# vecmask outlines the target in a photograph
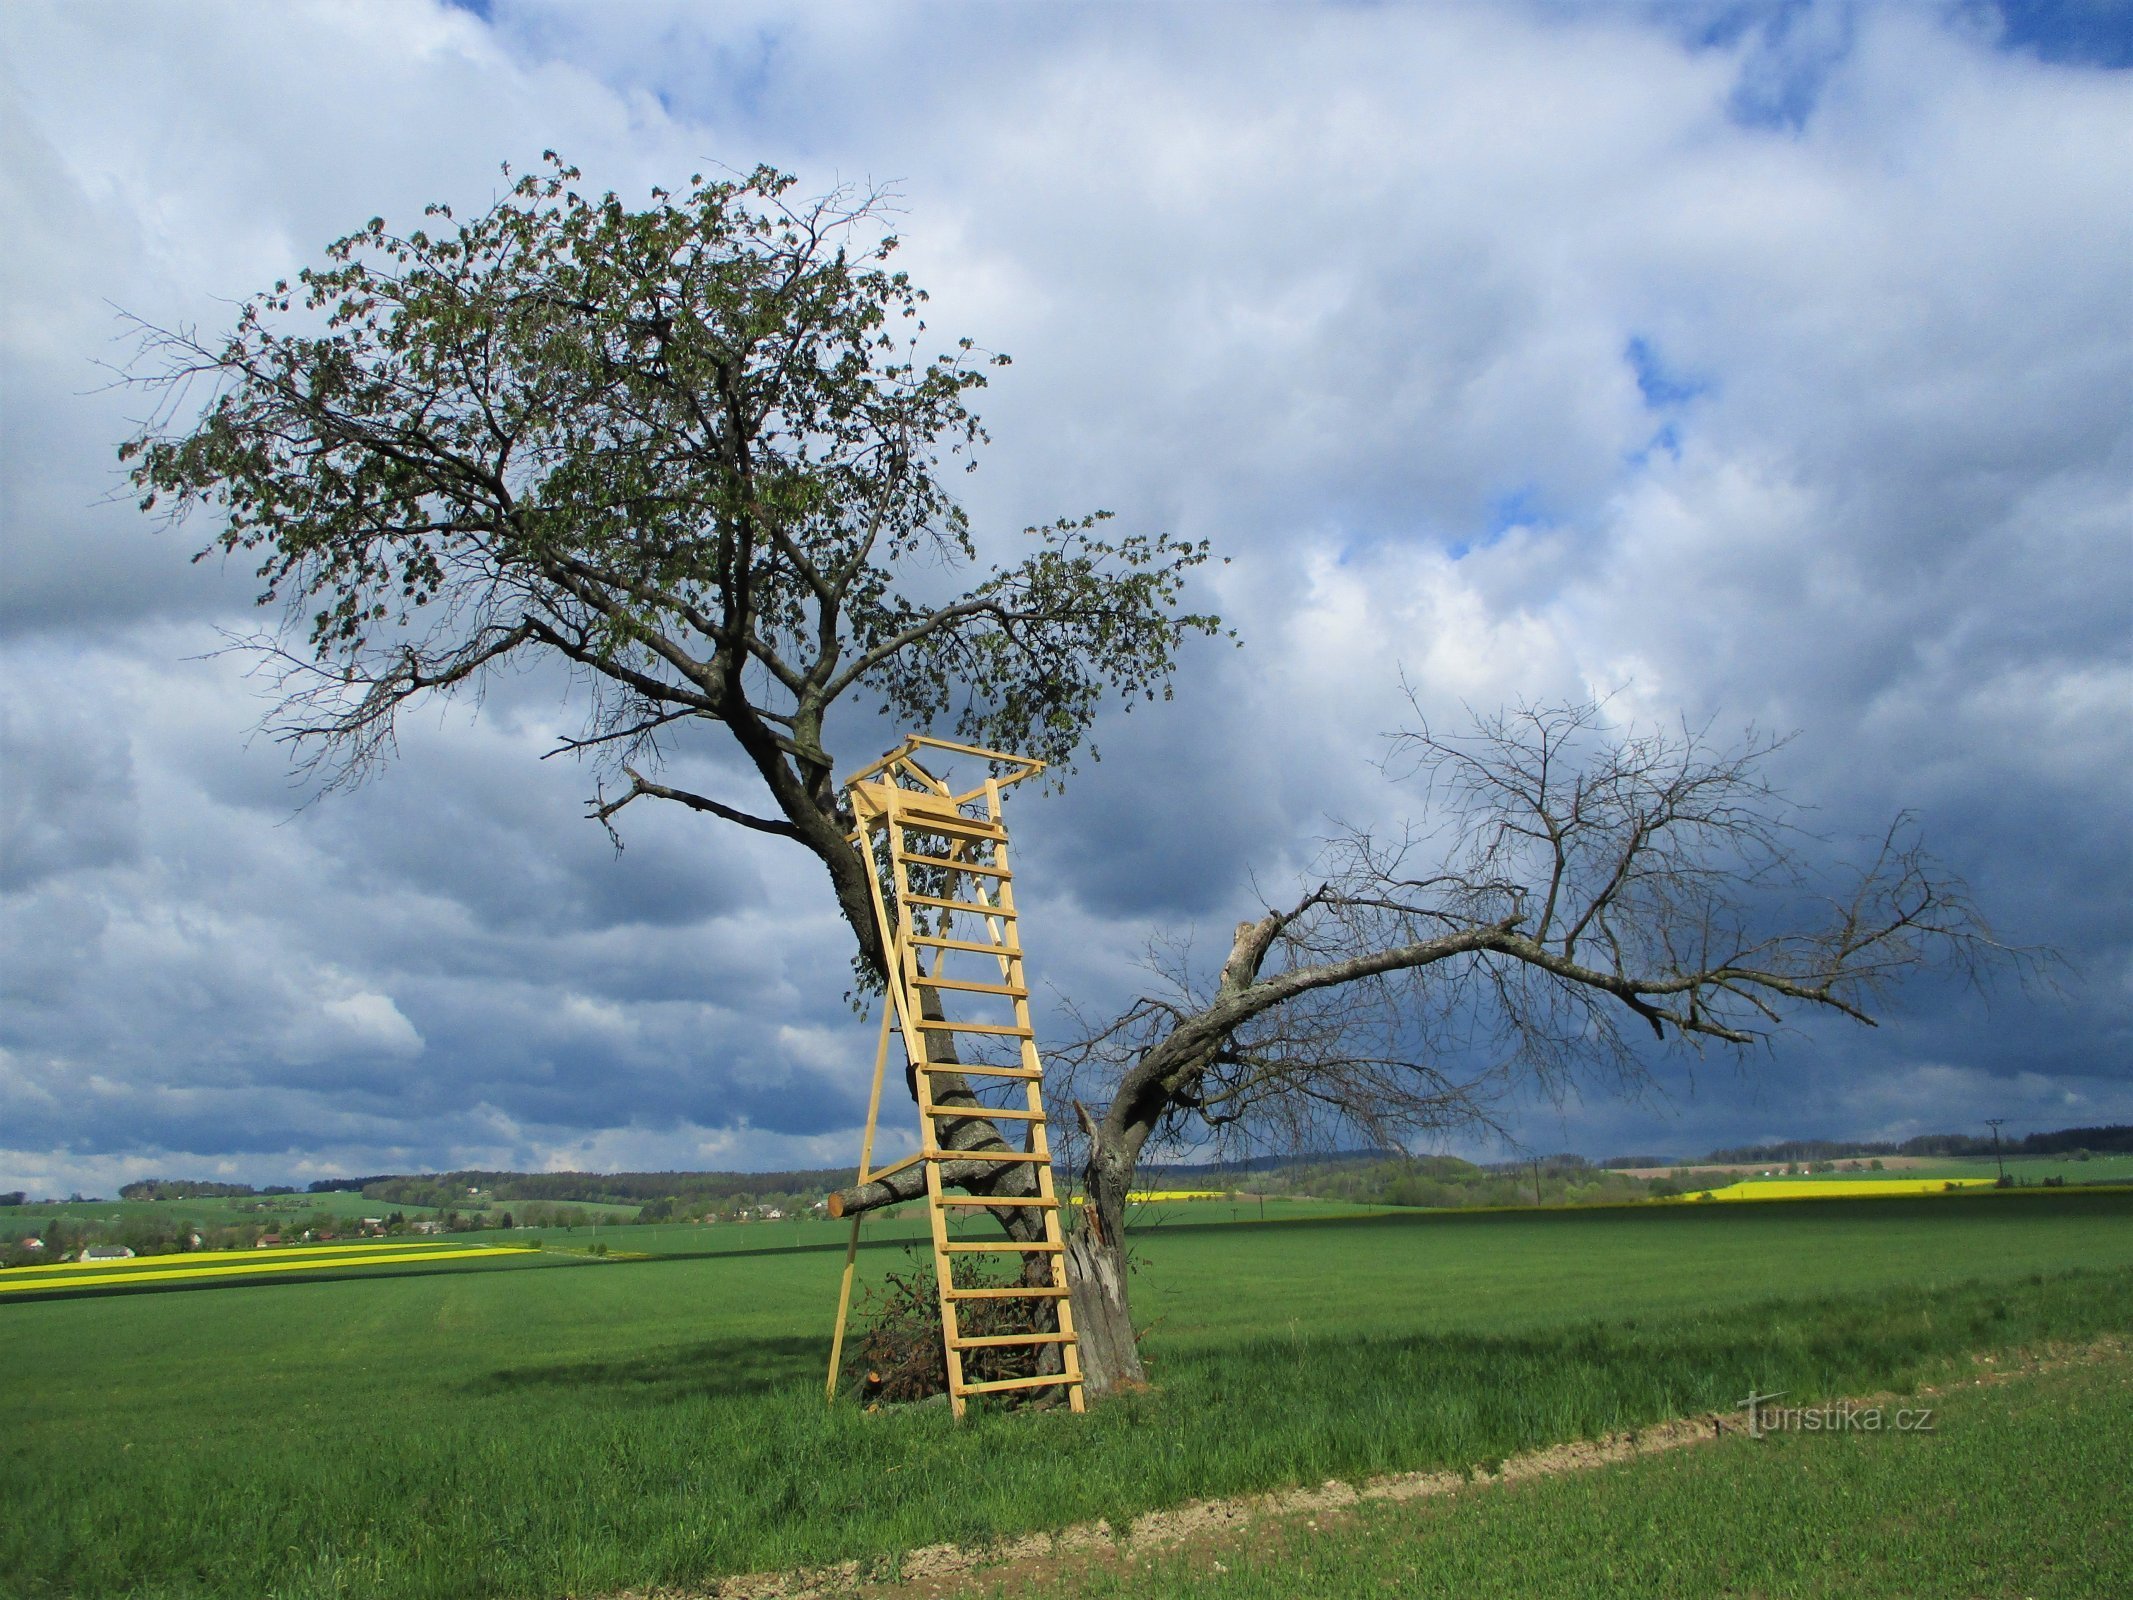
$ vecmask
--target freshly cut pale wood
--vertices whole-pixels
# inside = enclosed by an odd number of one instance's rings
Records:
[[[942,1247],[946,1254],[1033,1254],[1058,1253],[1064,1250],[1063,1244],[1054,1244],[1047,1241],[1020,1242],[1006,1240],[1002,1241],[950,1241]]]
[[[906,775],[913,776],[939,796],[945,798],[951,797],[948,785],[933,774],[913,756],[907,756],[898,764]]]
[[[858,1183],[827,1198],[829,1215],[853,1218],[828,1387],[833,1397],[861,1213],[913,1195],[912,1167],[923,1172],[951,1406],[960,1420],[967,1395],[1017,1388],[1064,1388],[1074,1412],[1085,1409],[1063,1229],[1040,1090],[1044,1071],[1032,1027],[1001,802],[1002,790],[1044,769],[1039,761],[917,735],[846,782],[855,823],[852,838],[869,865],[869,894],[888,960],[888,999]],[[920,1153],[874,1173],[869,1169],[890,1027],[902,1031],[923,1138]],[[951,1267],[954,1256],[996,1254],[1050,1257],[1049,1284],[955,1289]],[[965,1339],[956,1306],[968,1300],[1018,1300],[1048,1304],[1033,1332]],[[1030,1379],[972,1384],[965,1381],[964,1350],[1017,1345],[1039,1348],[1046,1371]],[[928,746],[975,756],[1012,770],[958,796],[916,758]],[[1035,1213],[1011,1224],[1010,1237],[996,1241],[950,1239],[949,1215],[985,1209]],[[952,1059],[956,1033],[1017,1040],[1019,1065],[966,1064]],[[973,1101],[957,1079],[964,1075],[1026,1084],[1025,1108],[991,1108]],[[957,994],[1010,1000],[1013,1023],[959,1021],[942,1014],[948,998]],[[936,969],[954,952],[991,956],[998,966],[998,982],[924,972],[922,950],[933,950]],[[1028,1149],[1008,1150],[997,1127],[985,1129],[989,1148],[953,1149],[946,1143],[981,1122],[1026,1124]],[[964,926],[981,937],[919,933],[913,916],[926,908],[979,921]],[[1011,1185],[1035,1191],[1026,1195],[944,1194],[949,1181],[977,1190],[1014,1178],[1018,1166],[1032,1175]],[[915,893],[910,879],[929,870],[960,897]],[[934,1100],[936,1080],[946,1074],[956,1092],[947,1105]],[[874,849],[877,833],[888,849],[885,863]]]
[[[1003,787],[1045,770],[1046,763],[1038,759],[978,746],[941,739],[925,735],[909,735],[905,744],[909,749],[925,748],[942,749],[1024,769],[1018,776],[989,780]]]
[[[939,868],[961,873],[998,879],[1011,878],[1010,869],[972,861],[899,851],[896,858],[908,865]]]
[[[964,1396],[1014,1390],[1079,1385],[1080,1380],[1062,1375],[1038,1375],[961,1384],[957,1391]]]
[[[1019,986],[1008,984],[996,984],[972,980],[922,976],[915,981],[919,987],[987,995],[994,995],[1026,1000],[1029,991]]]
[[[997,843],[1006,839],[1005,831],[988,823],[959,817],[952,814],[935,814],[917,818],[899,811],[894,820],[906,833],[933,834],[948,838]]]
[[[897,786],[888,792],[887,804],[899,818],[908,819],[938,819],[979,824],[992,829],[999,825],[993,819],[972,817],[961,808],[967,803],[943,792],[929,793]]]
[[[917,747],[908,739],[889,753],[848,776],[842,786],[849,791],[864,789],[875,773],[885,770],[911,754]]]
[[[965,1337],[959,1341],[960,1348],[966,1349],[1014,1347],[1070,1342],[1074,1336],[1057,1332],[976,1337]]]
[[[1049,1163],[1049,1157],[1042,1153],[977,1149],[960,1149],[944,1150],[928,1146],[922,1157],[929,1162],[951,1161],[960,1162],[990,1162],[1006,1164],[1023,1163]]]
[[[1003,1197],[960,1195],[956,1196],[944,1195],[940,1203],[945,1207],[966,1208],[985,1208],[1004,1207],[1046,1209],[1057,1209],[1060,1203],[1056,1198],[1032,1197]]]
[[[991,1287],[949,1290],[949,1298],[956,1300],[1001,1299],[1016,1298],[1049,1299],[1063,1299],[1070,1293],[1066,1288],[1051,1286],[995,1286]]]
[[[993,840],[1005,837],[1004,825],[994,817],[971,817],[960,808],[970,801],[942,794],[930,794],[880,781],[851,784],[847,791],[856,815],[863,817],[870,828],[891,822],[911,831],[950,834]]]
[[[1015,919],[1015,913],[987,902],[955,899],[912,893],[901,897],[902,903],[943,909],[994,918]]]
[[[951,937],[912,933],[904,942],[914,946],[1020,958],[1021,950],[1011,943],[998,944],[978,941],[962,940]]]
[[[826,1397],[833,1402],[838,1382],[862,1217],[853,1215],[840,1284],[838,1307],[826,1383]],[[892,1026],[893,1008],[884,1007],[871,1084],[869,1106],[858,1171],[858,1184],[863,1185],[870,1180],[869,1171]]]

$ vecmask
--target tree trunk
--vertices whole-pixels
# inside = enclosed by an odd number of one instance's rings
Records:
[[[1084,1175],[1085,1200],[1079,1225],[1068,1236],[1066,1242],[1071,1305],[1087,1400],[1097,1402],[1116,1389],[1146,1385],[1131,1314],[1123,1216],[1133,1168],[1093,1141]]]

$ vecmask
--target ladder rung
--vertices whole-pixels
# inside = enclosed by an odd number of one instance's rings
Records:
[[[998,841],[1007,837],[1004,826],[988,821],[900,805],[888,814],[895,825],[910,832],[938,834],[944,836]]]
[[[1070,1377],[1063,1375],[1040,1375],[1032,1377],[1022,1377],[956,1385],[954,1391],[957,1395],[971,1395],[1010,1390],[1051,1387],[1080,1387],[1083,1381],[1080,1377]]]
[[[913,933],[905,936],[902,942],[925,947],[1006,956],[1018,959],[1022,956],[1019,947],[1009,943],[980,942]]]
[[[978,1106],[943,1105],[935,1104],[927,1114],[935,1116],[969,1119],[982,1118],[1030,1122],[1042,1122],[1047,1120],[1045,1112]]]
[[[952,1301],[1019,1298],[1058,1299],[1067,1298],[1071,1292],[1066,1287],[1036,1286],[994,1286],[981,1288],[960,1289],[950,1288],[945,1297]]]
[[[989,983],[973,980],[921,976],[913,980],[914,986],[1023,999],[1029,997],[1026,988],[1014,985]]]
[[[943,1195],[937,1202],[940,1206],[961,1208],[1006,1207],[1057,1209],[1060,1202],[1055,1198],[1026,1198]]]
[[[1053,1158],[1046,1153],[994,1151],[990,1150],[943,1150],[930,1148],[923,1152],[924,1159],[950,1162],[972,1160],[1011,1163],[1047,1163]]]
[[[1042,1253],[1063,1254],[1064,1244],[1041,1241],[1029,1243],[1001,1242],[969,1242],[951,1241],[940,1247],[942,1253],[954,1254],[1007,1253],[1019,1254]]]
[[[1075,1335],[1058,1333],[1036,1333],[969,1338],[950,1341],[952,1347],[958,1349],[975,1349],[1075,1342]]]
[[[1042,1069],[996,1066],[974,1063],[930,1062],[914,1063],[916,1070],[929,1073],[940,1072],[1030,1081],[1041,1079],[1043,1075]]]
[[[990,864],[922,854],[908,853],[899,849],[894,852],[895,859],[903,863],[1001,879],[1012,879],[1011,869]]]
[[[1032,1029],[1016,1025],[975,1023],[920,1018],[915,1021],[915,1027],[922,1031],[958,1032],[1029,1039],[1034,1037]]]
[[[1016,919],[1015,911],[984,902],[950,899],[913,893],[901,895],[901,904],[932,907],[981,915],[991,918]]]

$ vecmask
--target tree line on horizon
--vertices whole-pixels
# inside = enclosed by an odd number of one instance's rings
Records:
[[[315,1180],[303,1193],[356,1192],[383,1204],[466,1208],[469,1202],[554,1202],[638,1206],[638,1221],[669,1221],[723,1203],[804,1204],[847,1180],[847,1167],[756,1172],[666,1170],[607,1173],[576,1171],[537,1173],[476,1169],[427,1174],[384,1174]],[[1517,1179],[1538,1169],[1544,1180],[1641,1168],[1802,1162],[1893,1157],[1983,1157],[1996,1153],[1992,1138],[1937,1132],[1898,1141],[1800,1139],[1714,1149],[1700,1158],[1634,1154],[1595,1161],[1570,1152],[1478,1164],[1443,1155],[1411,1156],[1395,1150],[1372,1149],[1201,1163],[1149,1163],[1143,1170],[1152,1183],[1253,1178],[1255,1192],[1294,1192],[1298,1178],[1344,1168],[1384,1168],[1387,1181],[1466,1182],[1478,1177]],[[2012,1157],[2079,1154],[2133,1154],[2133,1124],[2111,1124],[2036,1132],[2000,1140],[1999,1153]],[[122,1185],[119,1197],[132,1201],[291,1195],[300,1192],[288,1184],[258,1187],[226,1181],[150,1178]],[[0,1193],[0,1204],[28,1204],[25,1191]],[[1443,1202],[1388,1200],[1391,1204]]]
[[[1714,1163],[1745,1164],[1870,1156],[1941,1157],[2017,1156],[2066,1155],[2085,1151],[2097,1154],[2133,1154],[2133,1125],[2108,1125],[2039,1132],[1995,1142],[1992,1138],[1953,1133],[1924,1134],[1900,1142],[1796,1140],[1715,1150],[1705,1159]]]

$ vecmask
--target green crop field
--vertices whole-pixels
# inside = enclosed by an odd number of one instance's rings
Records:
[[[0,1403],[0,1593],[40,1596],[580,1596],[999,1536],[1227,1493],[1495,1459],[1529,1448],[1731,1405],[1752,1387],[1807,1398],[1911,1385],[1970,1352],[2085,1340],[2133,1327],[2133,1195],[2035,1192],[1791,1205],[1309,1218],[1265,1225],[1173,1220],[1139,1233],[1136,1282],[1156,1389],[1089,1415],[986,1413],[959,1428],[938,1408],[876,1414],[823,1406],[820,1385],[840,1256],[831,1238],[797,1250],[740,1246],[780,1224],[673,1231],[669,1253],[633,1260],[549,1256],[562,1269],[453,1272],[0,1303],[9,1374]],[[893,1242],[862,1253],[869,1281],[906,1260]],[[616,1250],[666,1229],[619,1229]],[[735,1239],[729,1248],[694,1249],[697,1232]]]
[[[1146,1558],[1116,1557],[1045,1577],[971,1582],[962,1594],[994,1600],[1120,1600],[1131,1595],[1170,1600],[1377,1600],[1387,1594],[1455,1594],[1463,1600],[1531,1600],[1536,1595],[1638,1600],[1654,1595],[1792,1596],[1804,1600],[1909,1600],[1920,1595],[2076,1600],[2133,1593],[2133,1532],[2124,1492],[2133,1475],[2133,1367],[2120,1362],[2020,1375],[2002,1384],[1957,1387],[1931,1397],[1931,1431],[1734,1436],[1706,1447],[1405,1504],[1366,1503],[1351,1513],[1274,1516]]]

